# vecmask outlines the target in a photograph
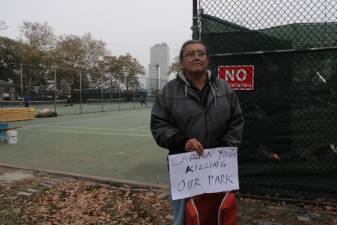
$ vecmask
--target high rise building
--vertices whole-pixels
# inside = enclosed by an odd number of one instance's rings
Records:
[[[160,44],[156,44],[150,48],[150,63],[148,68],[149,76],[148,88],[152,89],[153,90],[157,90],[161,88],[166,84],[167,80],[168,71],[170,63],[170,54],[169,47],[166,43],[162,43]]]

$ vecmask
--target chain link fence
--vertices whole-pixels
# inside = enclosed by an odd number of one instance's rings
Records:
[[[194,36],[204,41],[208,45],[211,62],[211,67],[217,74],[219,66],[253,65],[254,71],[254,90],[237,90],[244,113],[245,119],[244,140],[239,153],[240,191],[244,193],[306,198],[329,197],[337,198],[337,36],[337,2],[333,0],[304,1],[296,0],[274,1],[251,0],[247,1],[241,0],[234,1],[218,0],[199,0],[197,6],[197,26],[193,26]]]
[[[41,111],[46,110],[57,113],[57,115],[62,115],[82,113],[139,109],[152,107],[152,102],[160,87],[151,84],[166,84],[166,80],[157,80],[144,77],[134,77],[125,79],[132,79],[126,82],[108,73],[94,73],[49,67],[41,65],[7,64],[7,71],[10,71],[10,82],[4,82],[0,84],[0,108],[25,107],[25,102],[29,101],[29,107],[34,108],[37,114]]]

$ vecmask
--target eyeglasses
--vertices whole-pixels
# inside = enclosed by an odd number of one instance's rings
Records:
[[[204,51],[191,51],[193,52],[189,52],[183,55],[185,57],[183,58],[191,59],[195,57],[196,56],[201,58],[206,57],[207,53]]]

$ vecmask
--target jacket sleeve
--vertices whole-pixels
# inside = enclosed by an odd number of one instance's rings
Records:
[[[169,101],[173,101],[166,98],[162,95],[158,95],[155,100],[152,108],[151,117],[151,121],[150,125],[152,134],[155,140],[158,145],[169,150],[171,155],[180,152],[185,152],[184,148],[185,144],[188,139],[187,137],[180,133],[176,125],[175,125],[169,105]]]
[[[227,131],[224,136],[221,140],[223,146],[233,147],[237,147],[241,144],[244,122],[242,111],[236,94],[234,91],[228,96],[228,100],[231,106],[231,117],[229,122]]]

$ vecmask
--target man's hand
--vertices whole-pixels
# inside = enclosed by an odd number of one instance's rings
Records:
[[[197,139],[193,138],[191,139],[190,139],[186,142],[185,146],[185,150],[189,152],[191,151],[195,151],[199,154],[197,155],[202,155],[204,150],[203,146]]]

